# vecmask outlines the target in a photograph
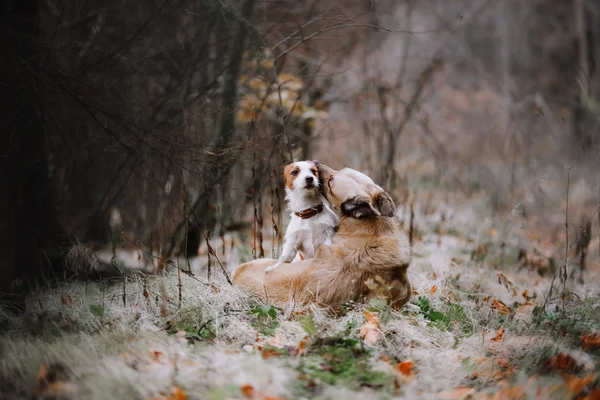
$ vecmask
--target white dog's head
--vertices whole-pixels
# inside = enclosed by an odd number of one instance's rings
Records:
[[[316,164],[312,161],[298,161],[285,166],[284,171],[284,177],[286,188],[286,198],[289,203],[290,210],[297,212],[310,208],[322,202],[322,197],[319,190],[320,186],[319,177],[319,173]]]
[[[295,193],[301,193],[305,191],[309,191],[313,193],[317,192],[319,188],[319,176],[317,167],[313,161],[298,161],[285,166],[284,171],[284,177],[286,188]]]

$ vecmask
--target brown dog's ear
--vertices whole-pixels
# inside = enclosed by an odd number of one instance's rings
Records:
[[[372,206],[369,201],[363,199],[357,198],[353,198],[343,202],[341,206],[341,210],[343,215],[350,216],[358,219],[379,216],[382,214]]]
[[[390,195],[386,192],[379,192],[375,198],[376,204],[380,211],[382,216],[389,217],[393,217],[396,211],[396,207]]]

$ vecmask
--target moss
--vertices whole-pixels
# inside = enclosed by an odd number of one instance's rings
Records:
[[[365,348],[363,342],[355,339],[345,338],[327,338],[312,345],[309,351],[299,362],[297,368],[301,375],[301,385],[304,391],[308,389],[314,391],[315,386],[324,384],[329,385],[343,385],[348,388],[356,390],[362,387],[368,387],[382,389],[391,389],[393,384],[393,378],[381,371],[374,370],[371,365],[372,351]]]

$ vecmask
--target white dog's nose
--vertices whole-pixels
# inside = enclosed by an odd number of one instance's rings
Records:
[[[313,183],[314,179],[312,176],[309,176],[305,178],[306,182],[309,183]]]

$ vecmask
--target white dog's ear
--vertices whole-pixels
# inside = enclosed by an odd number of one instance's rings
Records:
[[[371,217],[380,216],[380,212],[375,209],[368,200],[363,199],[359,198],[353,198],[347,200],[343,202],[341,206],[341,210],[343,215],[350,216],[358,219],[363,218],[367,218]]]

